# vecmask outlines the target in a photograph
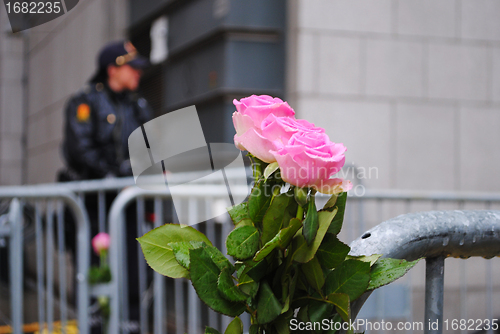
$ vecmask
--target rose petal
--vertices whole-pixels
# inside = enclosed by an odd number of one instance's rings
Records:
[[[236,135],[234,138],[235,144],[238,143],[237,146],[241,151],[241,147],[249,152],[258,158],[268,163],[276,162],[274,155],[269,151],[275,150],[276,148],[271,141],[268,140],[257,132],[255,129],[250,129],[240,136]]]
[[[328,179],[320,180],[315,184],[313,186],[316,190],[322,193],[327,194],[336,194],[348,191],[352,188],[352,184],[349,180],[345,180],[340,178],[334,178],[332,179]]]

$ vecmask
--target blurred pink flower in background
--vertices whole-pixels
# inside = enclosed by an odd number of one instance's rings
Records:
[[[100,255],[102,251],[106,251],[109,249],[110,241],[110,237],[107,233],[101,232],[100,231],[92,240],[92,245],[94,250],[97,255]]]

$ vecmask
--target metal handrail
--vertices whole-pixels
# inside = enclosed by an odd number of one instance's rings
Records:
[[[89,300],[87,274],[89,269],[90,259],[90,246],[89,242],[90,238],[90,228],[89,219],[82,203],[72,192],[61,188],[44,185],[42,186],[0,187],[0,199],[12,199],[19,198],[24,200],[33,199],[31,200],[47,199],[62,200],[71,209],[74,214],[77,226],[78,271],[77,275],[78,289],[77,315],[78,317],[79,333],[88,334],[88,312]]]
[[[148,198],[161,198],[166,199],[171,198],[170,189],[146,190],[136,187],[130,187],[121,192],[114,201],[109,212],[110,234],[111,240],[118,240],[121,234],[121,230],[125,223],[125,215],[124,210],[126,206],[139,197]],[[111,241],[109,251],[111,265],[112,279],[111,285],[112,293],[111,308],[116,311],[111,314],[109,326],[110,333],[119,333],[119,322],[120,316],[119,312],[121,303],[119,298],[121,297],[118,279],[120,276],[120,262],[119,245]],[[227,189],[225,185],[206,185],[202,187],[191,185],[181,185],[176,187],[176,196],[182,197],[201,198],[209,196],[214,197],[227,195]],[[231,189],[232,193],[238,195],[246,195],[248,192],[248,186],[233,186]],[[155,225],[159,224],[160,215],[156,215],[156,220]],[[162,291],[155,291],[155,295],[160,295]],[[159,314],[155,314],[155,319],[160,319]],[[155,279],[158,279],[159,274],[155,274]],[[154,300],[160,302],[160,297]],[[160,306],[154,309],[160,311]],[[155,286],[160,286],[160,283]]]
[[[485,210],[477,211],[456,211],[435,211],[420,213],[405,214],[389,220],[369,230],[351,243],[351,255],[360,255],[383,254],[384,257],[411,260],[426,257],[426,269],[425,316],[424,333],[441,334],[443,322],[444,258],[449,257],[468,258],[472,256],[480,256],[486,258],[500,256],[500,211]],[[366,293],[352,303],[351,309],[354,319],[372,291]],[[439,327],[435,330],[430,328],[429,323],[438,320]]]

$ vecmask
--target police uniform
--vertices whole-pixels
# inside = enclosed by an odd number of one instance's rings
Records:
[[[131,176],[130,160],[128,149],[128,137],[135,129],[151,119],[151,111],[145,99],[132,92],[115,93],[104,82],[95,82],[87,85],[84,89],[69,100],[66,107],[66,117],[65,140],[63,148],[64,156],[73,178],[78,179],[95,179],[113,176]]]
[[[63,146],[63,153],[68,168],[66,174],[62,179],[71,180],[97,179],[112,176],[132,176],[128,150],[128,137],[137,128],[151,119],[152,114],[145,99],[138,96],[137,93],[126,90],[117,93],[108,87],[108,70],[110,66],[119,67],[125,65],[140,69],[149,66],[147,59],[139,55],[135,47],[128,41],[119,41],[107,44],[101,51],[97,60],[98,70],[88,85],[84,89],[69,100],[66,109],[65,140]]]
[[[98,72],[82,90],[70,98],[65,109],[65,138],[62,147],[67,169],[58,176],[60,181],[97,179],[108,177],[132,176],[128,146],[128,138],[133,131],[152,118],[152,112],[145,99],[141,97],[135,92],[127,91],[115,92],[108,85],[107,70],[109,66],[121,66],[127,64],[136,68],[144,68],[148,62],[145,58],[141,57],[130,43],[121,41],[109,44],[103,48],[98,58]],[[127,223],[127,259],[132,265],[128,273],[129,281],[130,318],[137,323],[139,299],[137,269],[137,243],[134,237],[137,231],[135,206],[129,206],[126,211]],[[96,194],[86,194],[85,199],[85,204],[90,223],[91,235],[96,235],[98,231],[98,207]],[[71,250],[74,254],[76,250],[75,227],[68,218],[65,230],[66,234],[66,249]],[[117,194],[112,193],[106,193],[106,212]],[[94,266],[98,264],[99,258],[94,255],[90,258]],[[100,333],[99,326],[92,326],[92,333]],[[138,332],[134,330],[129,332]]]

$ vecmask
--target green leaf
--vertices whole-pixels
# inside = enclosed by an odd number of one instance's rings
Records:
[[[189,270],[189,266],[190,262],[189,257],[189,250],[192,249],[203,247],[203,245],[207,245],[203,242],[197,241],[193,241],[187,242],[179,242],[169,243],[168,245],[171,247],[177,261],[185,268]]]
[[[278,162],[272,162],[274,163],[270,163],[265,169],[263,175],[264,175],[264,179],[267,180],[271,174],[273,174],[279,167],[279,166]]]
[[[337,268],[328,274],[325,281],[325,294],[329,295],[332,293],[346,293],[349,297],[351,301],[353,301],[366,291],[370,279],[369,270],[370,272],[370,267],[369,263],[355,260],[346,260]]]
[[[311,245],[307,245],[300,244],[300,247],[294,247],[294,260],[300,263],[304,263],[308,262],[313,258],[321,243],[328,229],[330,223],[332,219],[335,215],[337,211],[336,209],[331,212],[329,211],[320,211],[318,214],[319,227],[316,236]]]
[[[226,240],[226,245],[228,254],[238,259],[242,260],[247,259],[254,256],[258,249],[259,243],[259,232],[255,227],[251,226],[243,226],[235,229],[229,234]]]
[[[251,277],[254,281],[260,281],[268,272],[269,266],[268,261],[262,260],[256,263],[253,260],[247,267],[246,274]]]
[[[270,322],[275,319],[281,314],[282,306],[277,299],[273,293],[268,283],[263,281],[260,286],[258,299],[257,310],[257,320],[259,324],[265,324]]]
[[[213,246],[204,246],[205,250],[215,264],[220,270],[224,270],[226,267],[229,271],[230,273],[234,272],[234,267],[231,263],[220,251],[220,250]]]
[[[228,208],[228,212],[232,220],[235,225],[241,221],[245,219],[250,219],[248,211],[248,207],[247,202],[243,202],[243,203],[233,206],[230,208]]]
[[[337,213],[331,222],[330,226],[329,227],[328,232],[336,235],[340,232],[342,227],[344,218],[345,208],[347,197],[347,192],[343,192],[342,194],[338,195],[337,202],[336,200],[336,205]],[[327,210],[329,211],[332,209],[330,208]]]
[[[301,221],[297,218],[293,218],[290,222],[288,227],[281,230],[279,232],[274,238],[264,245],[262,249],[257,252],[253,260],[257,262],[260,261],[273,251],[276,247],[280,247],[281,249],[285,249],[291,241],[294,235],[295,235],[302,225]]]
[[[253,188],[248,201],[248,209],[249,215],[251,219],[254,223],[258,223],[262,222],[264,216],[270,204],[272,197],[272,187],[270,183],[264,182],[264,180],[260,180]]]
[[[315,300],[311,300],[308,307],[308,315],[311,322],[320,322],[324,319],[328,319],[331,315],[335,306],[334,304],[326,302],[326,301]]]
[[[220,332],[213,328],[206,326],[205,330],[205,334],[221,334]]]
[[[217,286],[221,295],[229,301],[238,302],[244,301],[249,297],[245,294],[235,285],[229,269],[225,268],[220,273]]]
[[[308,316],[308,305],[305,306],[300,308],[300,309],[297,315],[297,319],[298,319],[303,322],[309,322],[310,320]]]
[[[264,245],[264,247],[259,250],[255,255],[253,259],[253,261],[258,262],[262,261],[265,257],[271,253],[275,248],[279,246],[279,239],[278,235],[270,241]]]
[[[330,208],[334,208],[335,204],[336,204],[337,200],[339,194],[333,194],[325,204],[323,207],[323,210],[326,210]]]
[[[301,220],[296,218],[292,218],[289,223],[288,227],[282,230],[278,233],[279,245],[280,248],[283,249],[287,248],[290,243],[295,235],[302,226],[302,224]]]
[[[249,330],[249,334],[258,334],[259,326],[256,324],[254,324],[250,326]]]
[[[106,283],[111,281],[111,273],[110,268],[108,265],[104,265],[106,266],[100,267],[93,266],[89,268],[88,277],[89,284]]]
[[[342,263],[345,259],[350,250],[349,246],[343,243],[334,235],[327,233],[322,242],[316,254],[322,266],[327,269],[334,269]]]
[[[339,332],[340,331],[335,330],[335,328],[339,328],[337,324],[336,326],[337,323],[341,324],[342,323],[342,319],[337,310],[337,313],[334,314],[333,318],[331,318],[330,323],[331,324],[330,329],[324,332],[324,334],[335,334]]]
[[[377,261],[373,267],[371,273],[371,278],[370,282],[368,286],[368,290],[372,290],[380,287],[390,283],[401,277],[407,273],[411,268],[417,264],[420,259],[410,262],[404,260],[385,258]]]
[[[350,300],[348,294],[342,293],[332,293],[327,296],[329,301],[333,303],[336,307],[337,312],[342,318],[345,322],[349,322],[350,318]]]
[[[275,237],[282,227],[283,221],[290,198],[287,193],[283,193],[273,198],[269,207],[265,214],[263,219],[261,240],[262,244],[265,244]]]
[[[286,334],[290,334],[290,321],[293,317],[293,310],[290,310],[280,315],[273,323],[276,331],[273,333]]]
[[[240,277],[238,285],[237,283],[237,285],[241,290],[244,293],[250,297],[253,298],[255,297],[259,289],[259,283],[254,281],[251,277],[246,274],[244,274]]]
[[[242,334],[243,332],[243,324],[239,317],[235,317],[229,324],[226,329],[224,333],[225,334]]]
[[[190,271],[192,284],[201,300],[214,310],[223,314],[234,317],[240,315],[246,308],[245,304],[228,301],[220,296],[217,288],[219,275],[221,271],[213,261],[205,248],[190,249]]]
[[[244,219],[239,221],[239,222],[235,224],[235,228],[241,227],[244,226],[254,226],[252,220],[248,218],[249,219]]]
[[[166,224],[151,231],[137,239],[140,244],[146,260],[150,267],[157,272],[163,275],[174,278],[189,278],[189,272],[177,262],[172,249],[168,244],[173,242],[192,241],[200,241],[204,242],[208,245],[212,245],[205,235],[191,227],[184,227],[174,224]]]
[[[368,256],[362,255],[364,256],[351,256],[349,255],[345,258],[348,259],[352,259],[370,263],[370,266],[373,266],[382,255],[380,254],[375,254]]]
[[[316,211],[315,198],[312,194],[309,200],[306,216],[303,225],[303,234],[306,241],[308,245],[311,245],[318,231],[319,223],[318,216],[318,212]]]
[[[321,295],[321,290],[325,282],[324,273],[318,260],[315,256],[311,261],[301,265],[301,269],[305,276],[308,283]]]

